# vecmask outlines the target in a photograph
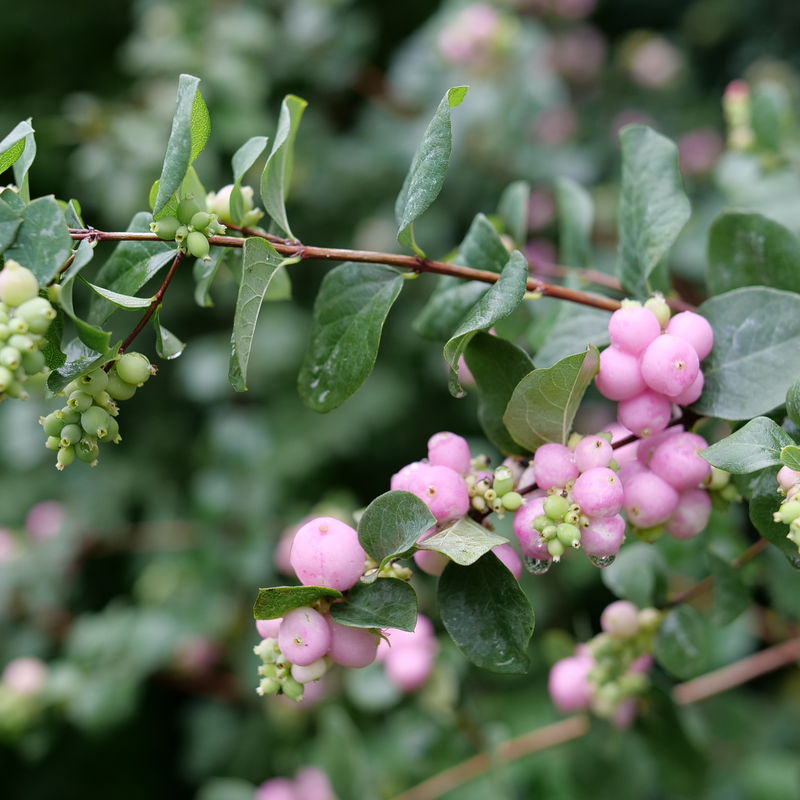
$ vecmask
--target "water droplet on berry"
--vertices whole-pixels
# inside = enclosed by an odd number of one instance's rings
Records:
[[[524,558],[524,563],[527,570],[534,575],[540,575],[546,573],[550,568],[552,561],[549,559],[537,559],[526,556]]]
[[[610,555],[605,557],[593,556],[589,556],[590,561],[596,566],[600,568],[604,568],[611,565],[615,561],[616,555]]]

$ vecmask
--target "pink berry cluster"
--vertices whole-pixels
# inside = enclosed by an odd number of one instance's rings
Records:
[[[640,438],[655,435],[667,427],[672,417],[672,405],[685,406],[696,401],[702,393],[704,382],[700,362],[709,355],[713,346],[713,332],[709,323],[701,316],[687,310],[672,317],[663,297],[655,296],[642,305],[634,301],[623,301],[623,307],[615,312],[609,322],[610,346],[601,353],[596,385],[604,396],[619,403],[617,412],[618,422]]]
[[[778,491],[786,497],[777,512],[773,516],[775,522],[779,522],[789,525],[789,531],[787,538],[800,548],[800,473],[785,466],[779,470],[777,477],[779,487]]]
[[[279,777],[270,779],[262,783],[256,790],[254,800],[337,800],[327,775],[323,770],[315,767],[306,766],[299,769],[293,779]]]
[[[377,660],[383,663],[386,677],[402,691],[408,693],[416,691],[425,683],[432,672],[439,647],[432,622],[426,616],[418,615],[415,630],[411,632],[392,629],[384,632],[389,642],[382,639],[378,647]]]
[[[560,660],[550,669],[548,689],[554,703],[564,714],[590,710],[621,728],[629,727],[635,717],[638,697],[646,691],[649,685],[647,674],[652,665],[653,636],[661,621],[661,613],[653,608],[639,610],[629,601],[617,601],[608,605],[601,615],[601,625],[603,632],[586,644],[577,645],[575,655]]]

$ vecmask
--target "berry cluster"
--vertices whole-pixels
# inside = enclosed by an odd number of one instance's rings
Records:
[[[217,192],[209,192],[206,198],[206,211],[210,214],[215,214],[221,222],[231,226],[234,222],[230,207],[231,197],[234,185],[229,183]],[[242,207],[241,225],[245,227],[254,226],[264,214],[262,210],[254,207],[254,189],[249,186],[240,186],[240,192]]]
[[[48,300],[39,296],[39,285],[34,273],[9,258],[0,272],[0,402],[10,397],[24,399],[28,396],[23,386],[29,377],[44,372],[46,367],[44,355],[40,349],[44,342],[44,336],[57,313]]]
[[[775,522],[787,524],[789,528],[787,538],[800,548],[800,473],[785,466],[780,469],[777,476],[779,486],[778,491],[786,497],[773,517]]]
[[[179,203],[174,216],[166,216],[150,224],[151,231],[163,240],[176,241],[179,245],[181,250],[205,261],[210,261],[208,236],[219,235],[226,233],[226,227],[219,220],[217,214],[202,210],[199,204],[194,198],[193,194],[189,193]]]
[[[297,771],[293,780],[286,778],[272,778],[262,783],[256,790],[254,800],[337,800],[326,773],[319,768],[307,766],[301,768]]]
[[[655,296],[642,305],[634,301],[624,301],[622,308],[614,312],[609,322],[610,346],[600,355],[600,369],[595,381],[599,391],[607,398],[618,401],[618,421],[627,429],[638,436],[645,437],[659,433],[667,427],[672,417],[672,404],[684,406],[695,402],[701,395],[704,383],[700,362],[710,353],[713,346],[713,332],[709,323],[699,315],[685,310],[670,319],[669,309],[661,296]]]
[[[636,714],[637,700],[648,688],[649,680],[646,674],[652,665],[653,636],[661,621],[661,614],[654,608],[639,610],[629,601],[616,601],[608,606],[601,615],[602,632],[587,644],[578,645],[575,655],[558,661],[551,669],[548,684],[549,692],[554,703],[563,713],[570,713],[591,710],[599,716],[609,720],[617,727],[624,728],[631,724]]]
[[[76,459],[94,466],[97,462],[100,443],[107,442],[119,443],[121,439],[116,418],[118,414],[116,400],[127,400],[133,396],[137,388],[145,383],[155,371],[146,356],[139,353],[126,353],[119,358],[107,372],[102,368],[98,368],[75,379],[66,386],[61,394],[67,397],[66,406],[39,420],[47,436],[46,448],[57,452],[57,469],[62,470]]]

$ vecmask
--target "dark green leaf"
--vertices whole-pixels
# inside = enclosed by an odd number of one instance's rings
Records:
[[[235,223],[241,225],[244,211],[241,189],[242,180],[245,174],[253,165],[266,148],[268,143],[268,137],[256,136],[251,138],[237,150],[232,159],[232,167],[234,182],[230,197],[230,213]]]
[[[708,319],[714,331],[714,347],[703,367],[705,381],[703,394],[693,407],[697,413],[729,420],[746,420],[771,411],[784,403],[787,391],[800,371],[800,295],[765,287],[745,287],[711,298],[700,306],[699,312]]]
[[[155,311],[151,318],[152,323],[156,333],[156,351],[159,357],[166,360],[171,360],[180,356],[186,345],[173,334],[160,324],[160,305]]]
[[[164,208],[180,186],[195,155],[195,149],[204,145],[202,130],[203,117],[199,105],[196,107],[200,79],[187,74],[180,74],[176,104],[173,116],[171,133],[168,141],[153,212],[155,216]],[[199,126],[195,129],[192,123],[196,121]],[[207,139],[209,129],[205,129],[205,138]],[[204,119],[207,124],[207,110]],[[204,104],[201,97],[200,102]]]
[[[570,303],[561,303],[554,323],[550,329],[543,345],[536,351],[535,360],[542,368],[548,367],[589,344],[601,348],[609,343],[608,324],[611,316],[611,312],[586,306],[580,306]]]
[[[456,259],[458,264],[475,269],[501,273],[509,258],[509,253],[494,226],[484,214],[478,213],[474,218],[466,235],[459,247]]]
[[[679,679],[689,679],[699,674],[705,667],[708,657],[707,637],[703,618],[693,607],[682,604],[668,611],[656,633],[654,655],[660,666]]]
[[[749,514],[751,522],[761,536],[779,549],[795,568],[800,568],[800,557],[797,546],[790,540],[786,538],[789,531],[787,524],[774,521],[773,514],[777,511],[784,499],[777,491],[778,487],[776,476],[779,468],[774,466],[765,469],[754,482],[749,507]]]
[[[487,553],[471,566],[461,566],[452,562],[448,564],[438,581],[436,594],[438,607],[443,623],[456,645],[471,662],[491,672],[502,674],[526,674],[529,663],[526,651],[536,623],[530,602],[512,574],[494,553]]]
[[[740,287],[761,285],[789,291],[796,291],[800,288],[797,277],[800,260],[800,240],[782,225],[760,214],[735,211],[726,211],[714,221],[709,231],[706,280],[710,295],[720,294]]]
[[[293,609],[312,605],[321,598],[339,598],[343,597],[342,593],[334,589],[321,586],[286,586],[280,587],[260,588],[253,609],[254,619],[267,620],[280,618]]]
[[[403,286],[404,277],[394,269],[380,265],[345,263],[333,269],[325,276],[314,304],[310,342],[298,377],[298,387],[300,395],[306,405],[317,412],[324,413],[336,408],[357,391],[370,374],[375,361],[386,316]]]
[[[46,367],[50,370],[56,370],[65,364],[66,360],[66,356],[61,349],[64,327],[64,313],[62,307],[56,306],[57,316],[51,323],[44,335],[44,344],[40,347],[45,358]]]
[[[62,210],[53,196],[39,197],[26,206],[21,213],[22,221],[13,244],[6,251],[6,257],[14,259],[32,271],[36,276],[40,286],[44,286],[56,276],[71,254],[72,240],[67,229]]]
[[[606,587],[618,597],[628,600],[641,608],[650,607],[657,603],[665,591],[668,572],[667,565],[659,550],[648,544],[637,542],[623,547],[613,564],[601,570],[601,578]]]
[[[103,353],[107,351],[110,345],[111,334],[94,325],[90,324],[79,317],[74,310],[73,299],[74,278],[70,278],[62,284],[59,299],[60,305],[64,312],[72,321],[77,335],[81,342],[91,350],[97,353]]]
[[[287,95],[282,102],[275,138],[261,178],[261,194],[265,210],[273,220],[291,239],[295,238],[289,225],[285,207],[285,200],[289,192],[293,162],[293,153],[295,137],[304,111],[307,105],[306,101],[293,95]]]
[[[505,424],[515,441],[531,451],[548,442],[566,443],[570,433],[573,419],[584,394],[597,372],[599,364],[599,353],[595,347],[589,346],[586,352],[570,356],[545,369],[536,369],[520,381],[514,391],[503,418]]]
[[[0,199],[0,255],[14,242],[17,233],[22,223],[22,218],[21,214],[15,211],[4,201]]]
[[[526,290],[528,270],[527,259],[518,251],[514,251],[501,273],[500,277],[467,316],[444,347],[444,356],[451,368],[449,385],[450,393],[457,397],[463,396],[465,393],[458,380],[458,361],[471,340],[479,331],[489,329],[498,321],[510,315],[522,300]]]
[[[411,632],[416,628],[417,612],[417,597],[412,587],[404,581],[396,578],[380,578],[373,583],[367,584],[360,582],[355,584],[349,591],[344,602],[332,604],[330,612],[332,619],[341,624],[358,628],[391,628]]]
[[[479,398],[478,417],[482,428],[489,439],[505,454],[525,455],[530,452],[512,438],[503,421],[503,416],[513,393],[519,382],[534,369],[533,363],[527,354],[511,342],[481,331],[471,341],[464,355],[467,366],[475,379]]]
[[[15,126],[12,130],[0,143],[0,173],[4,172],[16,162],[22,154],[26,144],[25,139],[27,135],[34,133],[29,121],[22,121]]]
[[[531,188],[529,182],[522,180],[517,180],[507,186],[499,200],[497,212],[503,223],[505,231],[513,240],[515,246],[521,248],[526,242],[529,223],[529,201]]]
[[[153,298],[141,298],[118,293],[93,284],[81,278],[82,282],[91,289],[98,295],[119,308],[129,310],[134,310],[146,308],[151,305]]]
[[[495,547],[508,542],[508,540],[491,532],[465,515],[450,526],[418,543],[417,549],[433,551],[443,554],[459,565],[466,566],[473,564],[485,554]]]
[[[800,427],[800,378],[797,378],[788,389],[785,400],[787,416],[796,426]]]
[[[739,571],[732,567],[728,561],[710,550],[708,556],[712,575],[714,579],[713,598],[709,613],[710,619],[713,624],[719,626],[728,625],[749,607],[751,600],[749,592],[742,580]]]
[[[794,445],[793,440],[783,429],[770,419],[765,417],[756,417],[734,433],[701,452],[702,457],[714,466],[735,474],[745,474],[781,463],[781,450],[788,445]]]
[[[229,380],[234,389],[241,392],[247,390],[246,381],[248,364],[256,326],[264,295],[275,272],[282,263],[282,258],[268,241],[258,237],[246,238],[243,250],[243,271],[238,296],[233,326],[232,349],[229,367]]]
[[[468,86],[450,88],[440,103],[416,153],[395,204],[395,214],[399,227],[397,237],[401,244],[415,250],[419,255],[424,256],[423,252],[418,248],[414,240],[412,224],[422,215],[438,196],[443,185],[449,162],[452,145],[451,118],[450,110],[462,102],[467,92]]]
[[[556,181],[556,195],[558,214],[559,236],[559,263],[566,266],[588,268],[592,263],[591,237],[594,217],[594,206],[591,196],[585,188],[570,178],[563,178]]]
[[[622,176],[617,273],[623,286],[633,297],[643,298],[650,294],[649,276],[667,252],[690,217],[691,207],[684,191],[678,167],[678,154],[676,144],[647,126],[638,124],[624,127],[619,134],[622,157]]]
[[[793,444],[782,448],[780,455],[781,463],[793,470],[800,471],[800,448]]]
[[[213,307],[213,302],[210,295],[210,287],[221,263],[229,252],[229,248],[213,247],[210,253],[211,260],[207,262],[196,258],[193,268],[193,276],[196,283],[194,297],[196,304],[202,307]]]
[[[419,537],[429,529],[435,526],[436,520],[423,501],[410,492],[404,491],[390,491],[377,497],[365,510],[358,524],[359,541],[366,552],[382,567],[391,558],[404,556],[412,550]]]
[[[115,358],[122,343],[121,339],[116,345],[110,348],[100,355],[90,349],[80,347],[80,343],[72,343],[67,349],[67,355],[68,361],[60,368],[50,373],[47,380],[47,388],[53,395],[57,395],[73,380],[101,366]]]
[[[13,168],[14,182],[19,190],[19,195],[22,201],[26,204],[30,202],[29,179],[29,171],[35,159],[37,150],[33,128],[26,134],[24,148],[21,154],[13,164]]]

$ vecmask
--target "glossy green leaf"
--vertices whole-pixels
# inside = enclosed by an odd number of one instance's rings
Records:
[[[417,612],[417,596],[412,587],[404,581],[396,578],[380,578],[373,583],[367,584],[361,582],[357,583],[349,591],[344,602],[332,604],[330,612],[332,618],[340,624],[358,628],[391,628],[411,632],[416,628]]]
[[[645,125],[628,125],[620,131],[619,136],[622,158],[622,180],[619,222],[619,246],[617,273],[624,288],[633,297],[642,299],[650,294],[649,277],[671,246],[690,217],[691,210],[678,168],[678,152],[675,143]]]
[[[503,537],[499,536],[466,516],[458,520],[450,526],[418,543],[417,549],[438,552],[448,557],[454,562],[463,566],[467,566],[474,563],[493,548],[509,541]]]
[[[787,416],[796,426],[800,427],[800,376],[791,385],[787,391],[785,401]]]
[[[156,351],[159,357],[166,360],[171,360],[180,356],[186,346],[181,340],[160,324],[160,305],[152,315],[151,321],[156,333]]]
[[[656,633],[654,655],[659,665],[677,678],[684,680],[694,677],[702,672],[708,660],[708,647],[706,629],[703,619],[695,609],[684,604],[671,609],[665,616]]]
[[[461,86],[449,89],[440,103],[424,135],[395,203],[395,215],[399,226],[397,238],[401,245],[414,249],[420,256],[425,255],[417,246],[414,240],[412,225],[428,208],[438,196],[442,188],[449,163],[452,146],[451,109],[460,105],[466,95],[468,87]]]
[[[725,559],[713,552],[709,551],[708,556],[712,576],[714,577],[713,596],[709,614],[710,619],[713,624],[719,626],[724,626],[729,624],[743,613],[749,606],[751,602],[750,593],[741,578],[740,572],[736,569]]]
[[[83,239],[79,243],[73,254],[74,258],[67,270],[61,276],[61,285],[77,276],[84,267],[93,260],[96,244],[87,239]]]
[[[57,370],[65,364],[67,359],[61,348],[64,329],[64,319],[65,315],[61,306],[56,306],[56,317],[51,323],[44,335],[44,342],[40,348],[45,358],[45,364],[49,370]]]
[[[797,277],[800,266],[800,240],[782,225],[760,214],[735,211],[725,211],[713,223],[709,231],[706,279],[709,293],[714,296],[740,287],[761,285],[794,292],[800,289]]]
[[[230,198],[230,208],[231,216],[235,223],[242,224],[242,219],[244,212],[241,185],[243,177],[265,150],[268,143],[268,137],[262,136],[253,136],[237,150],[232,159],[232,167],[234,182]]]
[[[793,470],[800,471],[800,448],[793,444],[782,448],[780,455],[781,463]]]
[[[559,264],[566,266],[587,268],[593,263],[591,239],[594,217],[594,205],[590,194],[585,188],[571,178],[560,178],[555,183],[559,233]]]
[[[439,612],[448,633],[467,659],[478,666],[491,672],[502,674],[525,674],[530,663],[526,651],[534,630],[535,618],[530,602],[513,575],[493,553],[487,553],[469,567],[450,562],[438,580],[436,593]]]
[[[783,429],[770,419],[765,417],[756,417],[729,436],[712,445],[706,450],[701,452],[701,456],[713,466],[735,474],[745,474],[781,463],[781,450],[788,445],[793,445],[794,441]]]
[[[322,586],[283,586],[283,587],[260,588],[253,609],[254,619],[261,620],[277,619],[282,617],[288,612],[294,609],[312,605],[321,598],[340,598],[344,596],[337,590]]]
[[[285,202],[290,186],[293,161],[293,153],[295,137],[304,111],[307,105],[306,101],[293,95],[287,95],[282,102],[276,133],[271,151],[262,174],[260,190],[266,212],[290,239],[295,239],[290,227],[286,213]]]
[[[745,287],[711,298],[697,309],[710,323],[714,331],[714,348],[703,364],[705,382],[703,394],[693,407],[697,413],[729,420],[748,420],[783,405],[787,391],[800,371],[800,295],[766,287]]]
[[[586,306],[581,306],[571,303],[561,303],[554,323],[548,333],[544,344],[535,352],[535,361],[542,368],[550,367],[559,361],[589,344],[601,348],[609,344],[608,323],[611,316],[611,312]]]
[[[22,223],[17,232],[15,241],[6,251],[5,257],[14,259],[34,273],[40,286],[44,286],[56,276],[71,254],[73,243],[66,226],[63,212],[53,196],[39,197],[26,206],[21,213]]]
[[[403,491],[390,491],[381,495],[369,504],[358,523],[358,534],[361,545],[371,558],[382,567],[392,558],[403,556],[407,557],[421,535],[436,525],[436,520],[424,502],[411,492]]]
[[[258,237],[246,238],[243,250],[243,269],[234,319],[229,370],[229,381],[234,389],[241,392],[247,390],[246,381],[248,364],[257,322],[264,295],[276,271],[282,263],[282,258],[268,241]]]
[[[100,296],[120,309],[133,310],[148,308],[152,303],[153,297],[143,298],[118,293],[93,284],[81,278],[82,282]]]
[[[566,357],[550,368],[536,369],[520,381],[514,391],[503,418],[504,423],[516,442],[531,451],[535,451],[540,445],[550,442],[566,444],[575,414],[586,390],[596,375],[599,365],[599,353],[595,347],[589,346],[586,352]]]
[[[500,320],[510,315],[522,300],[526,290],[528,270],[527,260],[519,251],[515,251],[503,268],[498,281],[494,283],[462,322],[444,347],[444,356],[451,368],[449,384],[450,393],[459,398],[466,394],[458,381],[459,360],[472,338],[481,330],[487,330]]]
[[[526,353],[511,342],[480,331],[471,341],[464,354],[466,363],[475,380],[479,399],[478,418],[484,432],[493,444],[505,454],[525,455],[530,452],[514,440],[505,425],[503,416],[515,389],[519,382],[534,369],[534,364]]]
[[[79,202],[75,199],[71,199],[68,203],[64,213],[67,225],[72,228],[84,228],[85,226],[82,217],[82,210]]]
[[[14,242],[18,231],[22,223],[22,216],[4,201],[0,199],[0,254],[4,253],[7,248]]]
[[[96,352],[84,346],[79,342],[75,341],[68,345],[66,354],[68,360],[62,367],[50,373],[47,380],[47,387],[52,394],[57,395],[73,380],[103,365],[116,357],[122,343],[121,340],[100,355]]]
[[[205,107],[201,97],[198,102],[198,87],[201,79],[187,74],[180,74],[176,104],[172,122],[172,127],[167,146],[153,211],[155,216],[166,206],[172,196],[179,188],[191,163],[204,145],[208,137],[207,112],[203,116],[200,104]]]
[[[773,466],[763,470],[753,484],[751,497],[748,505],[750,519],[759,534],[780,550],[793,567],[800,569],[800,556],[797,546],[790,540],[786,538],[790,530],[786,524],[774,521],[773,514],[777,511],[784,499],[777,491],[778,486],[776,477],[779,467]]]
[[[503,223],[505,231],[513,240],[516,247],[521,248],[526,242],[529,223],[529,201],[531,188],[529,182],[522,180],[517,180],[508,185],[502,194],[498,203],[497,213]]]
[[[648,544],[635,542],[624,545],[613,564],[601,570],[601,578],[605,586],[617,597],[628,600],[641,608],[657,605],[664,595],[669,568],[659,550]]]
[[[194,300],[199,307],[214,307],[210,294],[210,287],[221,264],[229,252],[229,248],[213,247],[210,253],[211,261],[204,261],[200,259],[196,259],[193,266],[193,275],[195,282]]]
[[[322,414],[339,406],[360,388],[371,372],[377,355],[382,330],[387,315],[403,286],[404,277],[394,269],[380,265],[345,263],[333,269],[325,276],[314,304],[310,342],[298,377],[298,389],[303,402],[310,408]]]
[[[30,169],[35,159],[37,150],[33,128],[25,135],[25,144],[22,152],[12,165],[14,181],[19,190],[19,196],[24,203],[30,203],[29,176]]]
[[[33,133],[33,129],[28,121],[22,121],[15,126],[10,133],[6,135],[0,143],[0,174],[9,168],[19,159],[23,152],[26,145],[26,136]]]

